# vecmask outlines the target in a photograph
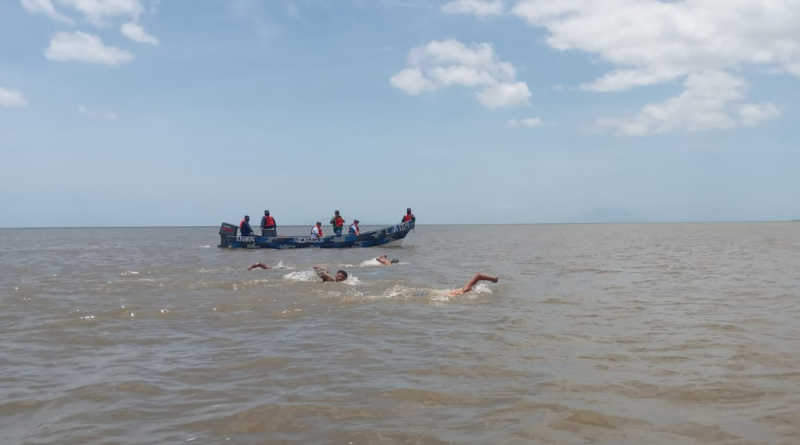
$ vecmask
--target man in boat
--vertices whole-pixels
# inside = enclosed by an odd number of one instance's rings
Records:
[[[358,225],[360,221],[356,219],[351,225],[349,229],[349,234],[352,235],[360,235],[360,230]]]
[[[399,260],[397,259],[392,259],[391,261],[387,260],[387,255],[385,254],[375,258],[380,264],[388,266],[389,265],[399,264]]]
[[[312,227],[311,234],[311,238],[315,240],[319,238],[323,238],[325,236],[324,235],[321,228],[321,222],[318,221],[315,226]]]
[[[335,210],[335,215],[331,218],[330,222],[333,228],[334,233],[338,236],[342,235],[343,226],[345,221],[341,216],[339,210]]]
[[[268,236],[267,231],[272,231],[276,230],[276,223],[274,218],[270,216],[270,211],[265,209],[264,214],[261,220],[261,224],[262,236]]]
[[[415,221],[416,218],[415,217],[412,212],[411,208],[407,208],[407,212],[402,219],[401,222],[402,223],[410,221]]]
[[[314,266],[314,270],[318,276],[322,279],[323,282],[340,282],[345,281],[348,277],[347,272],[343,270],[339,270],[333,277],[327,269],[321,266]]]
[[[473,286],[477,284],[480,281],[490,281],[494,283],[498,283],[499,277],[494,277],[481,273],[476,273],[462,288],[453,290],[447,293],[448,296],[458,296],[471,291]]]
[[[255,235],[249,223],[250,218],[249,215],[245,215],[243,220],[240,223],[239,229],[240,229],[241,236],[255,236]]]

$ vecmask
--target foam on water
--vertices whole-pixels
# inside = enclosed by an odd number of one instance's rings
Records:
[[[290,281],[297,281],[304,282],[319,281],[320,279],[317,275],[313,270],[305,270],[301,271],[293,272],[287,274],[283,276],[284,279]]]

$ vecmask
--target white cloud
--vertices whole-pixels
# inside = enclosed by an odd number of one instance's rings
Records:
[[[521,126],[531,128],[540,127],[545,125],[541,118],[535,117],[537,118],[515,119],[509,120],[506,125],[510,128],[516,128],[517,126]]]
[[[570,0],[520,0],[511,11],[532,26],[545,28],[549,33],[546,42],[551,47],[560,50],[574,50],[594,54],[614,66],[614,70],[580,87],[588,91],[609,92],[662,83],[684,78],[703,78],[702,73],[730,71],[747,63],[800,76],[800,2],[781,0],[727,0],[723,3],[711,0]],[[698,87],[661,105],[674,106],[700,94]],[[760,114],[749,109],[744,114],[774,116],[774,110],[765,107]],[[710,107],[703,107],[694,121],[702,122]],[[694,110],[686,109],[687,114],[694,114]],[[719,128],[719,123],[707,128]]]
[[[748,127],[753,127],[758,125],[762,121],[772,119],[780,115],[782,110],[774,104],[768,103],[766,104],[746,104],[739,106],[738,111],[741,125]]]
[[[22,93],[16,90],[10,89],[6,89],[0,86],[0,107],[15,107],[24,106],[28,104],[24,97]]]
[[[391,77],[390,81],[393,86],[402,90],[411,95],[418,95],[422,92],[427,91],[432,91],[436,88],[433,83],[425,77],[419,69],[413,68],[407,68]]]
[[[470,0],[454,0],[442,5],[441,10],[446,13],[455,14],[473,14],[481,18],[493,15],[502,15],[504,11],[504,7],[503,2],[498,0],[492,1]]]
[[[129,52],[114,46],[106,46],[98,36],[77,31],[73,32],[59,32],[52,38],[49,46],[45,52],[46,58],[50,60],[62,62],[74,60],[90,63],[110,65],[116,65],[132,60],[133,55]]]
[[[154,45],[158,45],[159,41],[155,36],[150,35],[145,31],[143,27],[135,23],[130,22],[122,25],[121,29],[121,33],[130,39],[136,42],[142,43],[146,43]]]
[[[773,104],[756,104],[736,105],[739,100],[743,98],[746,85],[745,81],[722,71],[711,71],[689,75],[684,83],[684,91],[679,95],[657,104],[649,104],[643,107],[637,115],[626,119],[598,118],[598,127],[616,130],[621,134],[634,136],[663,133],[674,131],[695,131],[711,129],[730,129],[741,125],[753,126],[761,121],[779,116],[780,110]]]
[[[69,24],[73,23],[69,18],[59,13],[55,8],[50,0],[20,0],[23,7],[30,13],[36,14],[40,13],[49,16],[51,19]]]
[[[78,107],[79,113],[94,119],[117,120],[118,116],[113,112],[104,112],[106,113],[99,112],[95,112],[88,109],[82,105]]]
[[[72,7],[85,15],[87,21],[97,26],[105,26],[107,23],[107,19],[117,17],[131,17],[135,19],[142,13],[143,8],[139,0],[59,0],[60,3]]]
[[[516,69],[512,64],[500,61],[490,43],[475,44],[468,46],[456,40],[433,41],[425,45],[410,50],[407,59],[407,68],[392,76],[390,83],[408,94],[417,95],[423,92],[432,92],[442,88],[457,85],[480,90],[475,95],[481,103],[491,109],[524,106],[530,105],[530,90],[524,82],[516,81]]]
[[[477,93],[477,97],[482,104],[491,109],[521,107],[530,105],[530,100],[531,94],[527,86],[524,82],[517,82],[513,83],[498,83],[490,86],[484,90]]]

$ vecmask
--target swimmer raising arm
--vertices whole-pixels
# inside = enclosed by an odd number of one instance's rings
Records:
[[[391,260],[392,261],[387,260],[387,255],[385,254],[375,258],[379,263],[383,265],[387,265],[398,264],[399,260],[395,259]]]
[[[251,270],[256,268],[265,269],[270,269],[270,266],[258,262],[245,269],[247,270]]]
[[[480,281],[490,281],[494,283],[498,283],[499,277],[494,277],[481,273],[477,273],[460,289],[456,289],[448,292],[447,296],[458,296],[471,291],[473,286],[477,284]]]
[[[323,282],[338,282],[345,281],[348,277],[347,271],[341,270],[337,271],[336,275],[332,276],[328,270],[322,266],[313,266],[314,270],[318,276],[322,279]]]

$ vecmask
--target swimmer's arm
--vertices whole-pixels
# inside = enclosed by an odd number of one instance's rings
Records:
[[[314,266],[314,270],[318,276],[322,279],[323,282],[334,282],[335,280],[330,274],[330,272],[325,268],[321,266]]]

